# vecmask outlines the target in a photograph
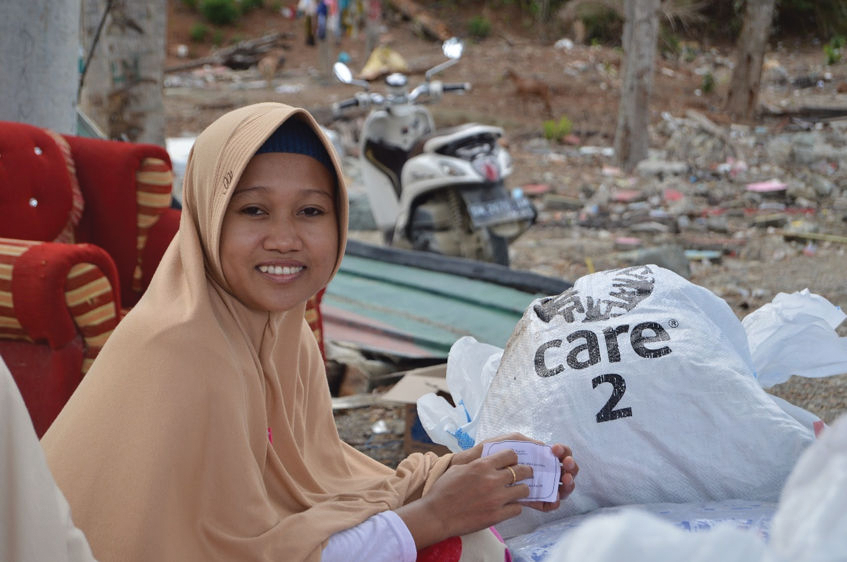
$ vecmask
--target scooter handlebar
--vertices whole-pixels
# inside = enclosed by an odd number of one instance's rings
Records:
[[[355,107],[359,105],[359,98],[347,98],[349,99],[342,100],[338,102],[333,103],[332,108],[333,114],[337,116],[345,109],[351,107]]]
[[[467,82],[463,83],[444,83],[442,88],[444,92],[457,91],[469,91],[471,88],[471,84]]]

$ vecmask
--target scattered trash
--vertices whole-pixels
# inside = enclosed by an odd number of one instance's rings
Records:
[[[544,194],[549,193],[552,189],[549,184],[526,184],[522,186],[522,188],[524,193],[528,196],[535,196]]]
[[[571,39],[567,38],[563,38],[555,42],[554,48],[562,50],[570,50],[574,48],[574,43]]]
[[[750,191],[764,193],[778,191],[783,191],[787,188],[787,184],[775,179],[772,179],[767,181],[751,183],[747,184],[747,190]]]
[[[276,93],[285,94],[294,94],[298,93],[304,89],[304,85],[299,83],[295,84],[281,84],[275,87],[274,90]]]

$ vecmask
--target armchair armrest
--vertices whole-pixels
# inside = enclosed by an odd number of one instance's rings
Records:
[[[38,436],[44,433],[72,394],[118,322],[120,298],[117,289],[117,274],[110,258],[102,249],[88,244],[67,244],[0,238],[0,350],[12,373],[27,406]]]
[[[0,338],[46,343],[52,349],[60,349],[79,334],[84,342],[83,373],[87,370],[120,318],[120,299],[117,274],[112,260],[101,248],[88,244],[65,244],[0,238]]]

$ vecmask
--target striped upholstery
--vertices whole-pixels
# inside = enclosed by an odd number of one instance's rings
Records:
[[[82,338],[84,346],[84,353],[82,371],[86,372],[119,321],[117,304],[115,300],[114,290],[108,278],[97,265],[83,262],[71,265],[64,283],[64,298],[68,311]],[[13,282],[24,255],[29,251],[44,242],[9,239],[0,239],[0,338],[32,342],[36,339],[23,327],[15,309],[15,298],[12,291]],[[63,266],[57,262],[57,267]]]
[[[19,320],[14,311],[12,289],[12,280],[14,264],[18,257],[25,252],[32,246],[41,242],[22,241],[11,239],[0,239],[0,338],[28,341],[33,341],[21,325]]]
[[[82,263],[73,266],[68,274],[65,286],[65,300],[72,316],[83,338],[85,346],[82,369],[85,374],[119,321],[109,281],[94,264]]]
[[[68,171],[68,175],[70,182],[72,201],[72,206],[68,217],[68,221],[61,233],[54,240],[55,242],[66,243],[73,243],[75,240],[75,229],[82,215],[84,207],[84,201],[76,174],[75,165],[73,161],[69,144],[62,136],[48,129],[43,129],[56,143],[62,155]]]
[[[138,207],[137,224],[137,261],[133,276],[133,290],[140,293],[143,289],[142,284],[142,260],[143,250],[146,244],[149,231],[159,218],[162,212],[170,207],[173,173],[169,164],[161,159],[149,157],[143,160],[136,174],[137,186],[136,194]]]

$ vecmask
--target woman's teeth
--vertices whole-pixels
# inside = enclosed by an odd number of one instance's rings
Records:
[[[302,266],[296,267],[290,267],[267,265],[263,265],[258,267],[260,271],[267,274],[280,275],[292,275],[298,273],[304,269]]]

